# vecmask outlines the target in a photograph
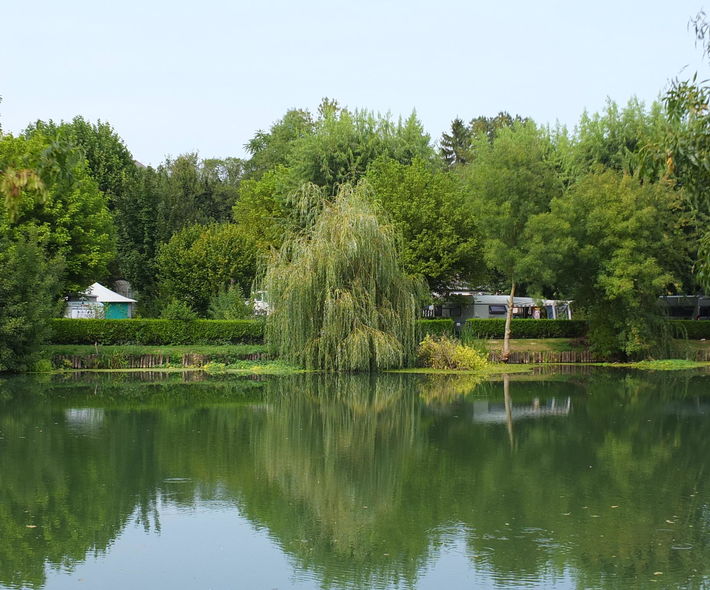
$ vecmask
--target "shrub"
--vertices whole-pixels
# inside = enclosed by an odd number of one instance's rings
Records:
[[[684,338],[692,340],[710,339],[710,321],[706,320],[671,320],[669,323],[673,330],[673,335],[677,338]]]
[[[429,335],[436,336],[442,335],[453,336],[454,332],[454,323],[453,319],[420,319],[416,321],[417,338],[419,342]]]
[[[211,319],[226,320],[230,320],[245,319],[253,315],[253,305],[246,301],[242,290],[239,284],[233,284],[226,288],[222,288],[210,298],[208,310],[208,314]]]
[[[417,358],[420,365],[427,367],[438,369],[471,370],[480,370],[488,364],[487,357],[470,347],[465,346],[445,335],[439,336],[428,335],[420,344],[417,353]]]
[[[513,319],[511,325],[511,338],[576,338],[586,335],[588,328],[587,322],[583,320],[521,319]],[[465,332],[475,338],[504,338],[505,319],[468,319],[465,325]]]
[[[188,321],[197,319],[197,315],[193,309],[186,303],[179,300],[173,299],[165,306],[161,312],[161,319],[170,320],[175,320]]]
[[[173,320],[103,320],[81,319],[56,319],[51,321],[53,330],[52,344],[87,344],[120,345],[124,344],[157,345],[263,343],[263,320],[195,320],[191,321]]]

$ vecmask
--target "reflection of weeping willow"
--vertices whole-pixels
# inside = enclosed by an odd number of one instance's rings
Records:
[[[257,468],[279,487],[290,501],[302,505],[307,516],[301,523],[301,532],[291,536],[307,539],[308,544],[289,547],[307,562],[332,563],[332,559],[323,561],[310,552],[316,551],[321,556],[335,554],[352,561],[362,576],[378,575],[390,580],[396,575],[391,569],[404,567],[412,574],[426,550],[427,540],[423,538],[394,541],[391,537],[397,531],[388,528],[387,523],[397,519],[396,508],[400,503],[404,472],[421,450],[421,442],[415,435],[418,420],[417,397],[409,385],[412,381],[397,376],[309,375],[277,381],[271,392],[273,407],[255,442]],[[409,553],[413,541],[418,546],[415,552],[402,560],[400,553]]]
[[[420,398],[429,406],[437,405],[446,406],[457,400],[461,397],[473,393],[482,382],[484,378],[480,375],[429,375],[419,383]]]

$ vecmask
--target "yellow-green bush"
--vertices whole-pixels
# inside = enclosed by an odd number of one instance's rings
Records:
[[[427,335],[425,339],[420,343],[417,353],[417,359],[420,366],[438,369],[469,370],[479,370],[484,368],[488,363],[486,356],[473,348],[464,345],[446,335],[436,336]]]

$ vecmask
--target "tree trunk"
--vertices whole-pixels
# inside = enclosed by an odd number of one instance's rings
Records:
[[[511,450],[514,450],[514,433],[512,415],[512,399],[510,393],[510,376],[504,373],[503,377],[504,399],[507,427]]]
[[[513,279],[506,312],[506,320],[505,324],[503,348],[501,358],[502,362],[506,363],[509,361],[510,353],[510,344],[511,324],[513,312],[513,306],[515,289],[516,285]]]

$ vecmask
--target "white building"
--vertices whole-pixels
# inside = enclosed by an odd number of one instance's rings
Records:
[[[136,300],[121,295],[109,289],[98,283],[94,283],[82,293],[77,296],[68,298],[65,310],[65,317],[69,318],[92,319],[128,319],[133,317]]]
[[[483,319],[498,318],[505,319],[509,300],[509,295],[473,294],[469,292],[462,291],[451,293],[447,301],[429,306],[423,311],[426,318],[452,318],[457,325],[463,325],[467,319],[478,318]],[[550,319],[572,319],[571,301],[540,299],[528,297],[514,297],[513,306],[513,317],[537,319],[545,318]]]

